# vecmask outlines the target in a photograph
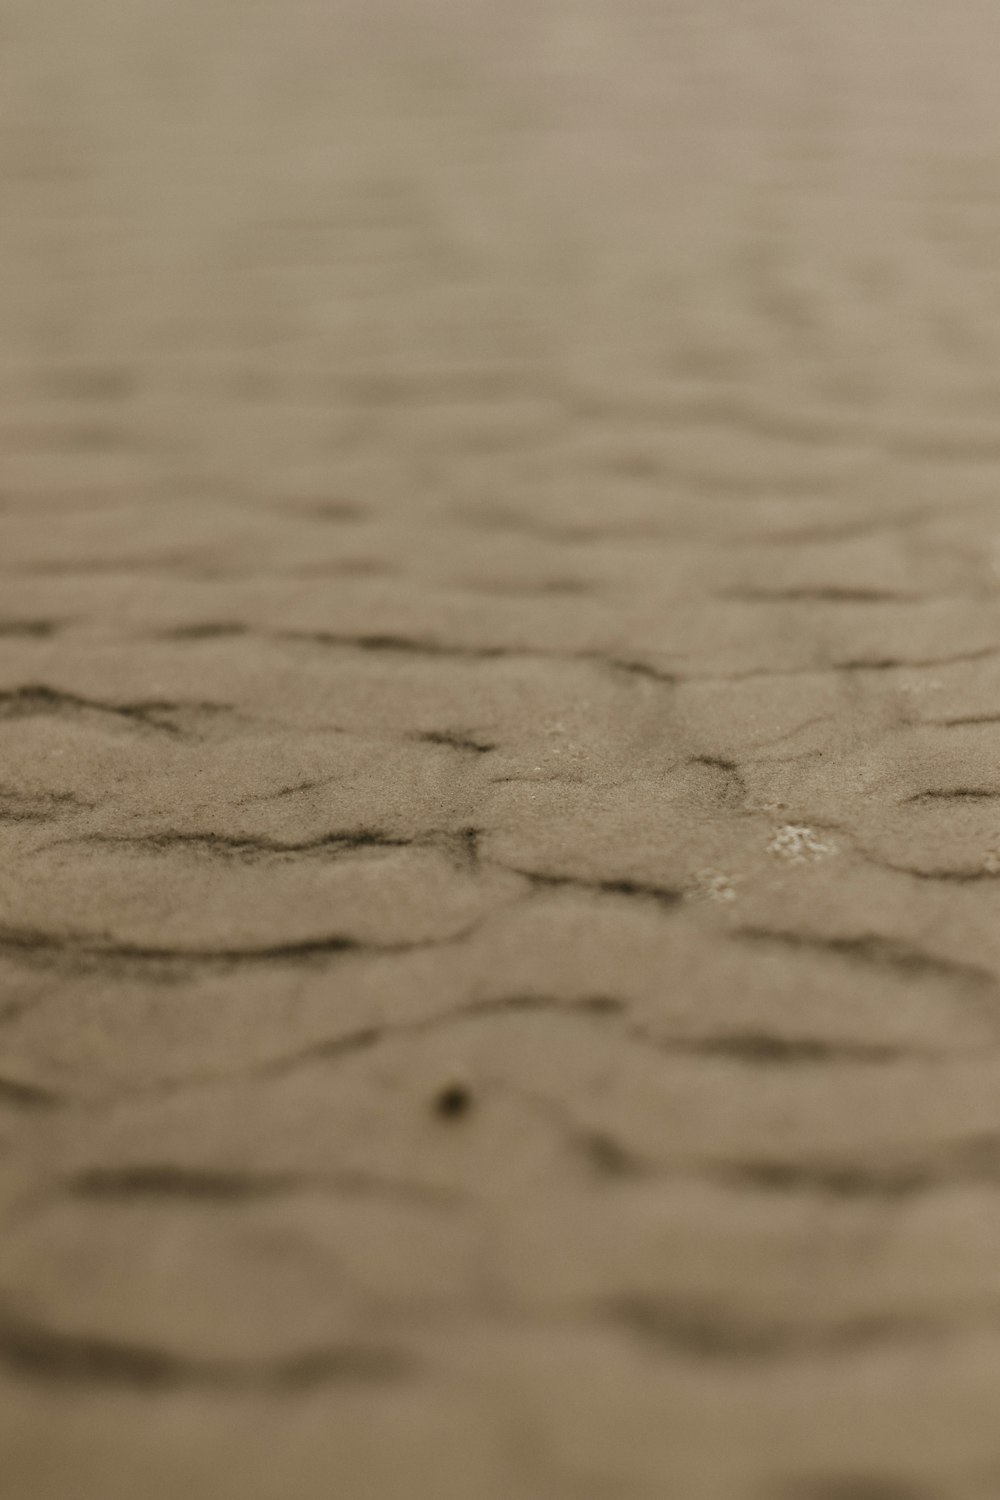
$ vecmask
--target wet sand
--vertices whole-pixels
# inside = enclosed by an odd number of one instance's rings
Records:
[[[984,1500],[1000,1494],[1000,118],[995,7],[982,3],[702,3],[404,0],[349,4],[3,0],[0,25],[0,1490],[11,1500]]]

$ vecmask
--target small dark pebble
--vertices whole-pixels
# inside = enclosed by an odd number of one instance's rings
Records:
[[[438,1092],[434,1101],[434,1109],[438,1116],[449,1119],[458,1118],[468,1113],[472,1106],[472,1097],[470,1092],[463,1084],[448,1084]]]

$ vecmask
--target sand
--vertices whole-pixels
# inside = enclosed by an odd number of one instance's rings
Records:
[[[269,0],[2,0],[0,35],[0,1487],[6,1500],[989,1500],[1000,1493],[1000,125],[995,5],[921,0],[535,0]]]

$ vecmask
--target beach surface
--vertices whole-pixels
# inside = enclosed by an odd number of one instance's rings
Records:
[[[1000,1485],[1000,23],[993,2],[815,0],[169,0],[0,0],[0,1491],[7,1500],[996,1500]]]

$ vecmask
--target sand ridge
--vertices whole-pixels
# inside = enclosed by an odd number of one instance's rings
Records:
[[[989,1500],[999,1492],[1000,1174],[1000,437],[996,377],[1000,194],[992,9],[960,0],[946,20],[928,4],[628,3],[387,0],[370,8],[209,0],[48,8],[4,0],[0,23],[0,1443],[8,1500],[327,1500]]]

